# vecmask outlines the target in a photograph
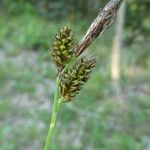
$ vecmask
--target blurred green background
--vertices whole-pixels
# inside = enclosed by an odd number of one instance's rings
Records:
[[[120,77],[117,81],[117,88],[114,83],[111,71],[113,67],[111,58],[113,53],[113,41],[116,34],[115,29],[118,24],[114,23],[110,28],[89,47],[87,55],[96,55],[97,59],[97,65],[90,80],[86,85],[79,96],[73,101],[64,105],[59,114],[57,125],[54,136],[52,149],[55,150],[150,150],[150,12],[150,0],[128,0],[126,4],[126,12],[124,18],[124,27],[121,35],[123,39],[123,46],[121,47],[120,64],[119,62]],[[75,34],[76,44],[85,33],[87,29],[99,11],[108,1],[104,0],[9,0],[1,0],[0,3],[0,150],[42,150],[44,145],[48,129],[55,87],[56,68],[51,62],[49,50],[52,40],[60,27],[65,25],[69,22]]]

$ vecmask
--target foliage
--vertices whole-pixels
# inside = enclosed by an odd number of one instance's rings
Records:
[[[75,18],[79,18],[86,19],[91,18],[96,15],[96,14],[101,7],[107,2],[103,0],[95,0],[93,4],[93,1],[85,0],[67,0],[63,1],[59,0],[40,0],[42,1],[37,0],[37,1],[33,0],[29,1],[30,0],[13,0],[15,1],[9,0],[2,0],[3,8],[7,10],[10,14],[14,15],[18,15],[26,13],[32,14],[36,14],[38,13],[42,15],[43,17],[55,20],[59,20],[64,19],[67,15],[68,20],[70,18],[74,19]],[[149,16],[150,2],[147,0],[129,0],[131,1],[127,1],[126,12],[126,27],[136,34],[140,34],[149,35],[150,31],[150,14]],[[132,39],[136,36],[132,35]]]
[[[127,27],[131,29],[131,30],[135,32],[135,31],[141,34],[144,34],[149,35],[150,33],[150,16],[149,12],[150,6],[150,1],[146,0],[129,0],[131,1],[127,1],[127,8],[126,23]]]
[[[51,28],[55,29],[55,25],[51,23],[52,24],[45,23],[47,22],[42,20],[44,19],[39,19],[38,17],[26,14],[18,17],[12,18],[9,17],[9,21],[8,22],[6,18],[0,20],[0,25],[1,27],[0,32],[2,33],[0,37],[3,40],[9,39],[10,41],[16,45],[33,49],[47,49],[49,46],[49,41],[45,40],[46,38],[47,40],[49,36],[50,37],[54,34],[54,30],[51,30]]]

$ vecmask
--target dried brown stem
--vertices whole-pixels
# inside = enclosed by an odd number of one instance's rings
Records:
[[[96,38],[108,27],[111,25],[117,13],[117,9],[118,10],[120,6],[123,1],[124,0],[111,0],[104,8],[102,11],[100,11],[98,15],[87,31],[85,35],[81,40],[77,46],[76,45],[75,51],[75,55],[76,57],[80,55]]]

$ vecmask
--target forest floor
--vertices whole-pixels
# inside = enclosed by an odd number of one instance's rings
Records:
[[[67,104],[62,108],[56,130],[53,149],[76,150],[84,149],[89,150],[99,150],[99,147],[102,147],[102,150],[134,150],[132,149],[141,150],[150,150],[150,145],[149,141],[150,135],[150,121],[150,91],[149,82],[150,84],[149,72],[146,71],[142,74],[140,69],[136,69],[137,73],[133,75],[131,74],[136,71],[127,70],[130,72],[131,76],[121,82],[122,91],[116,96],[111,88],[111,82],[106,79],[102,79],[98,77],[99,72],[97,68],[96,74],[86,86],[81,95],[72,104]],[[8,45],[3,47],[0,50],[0,140],[1,150],[41,150],[44,143],[50,117],[50,112],[52,107],[55,85],[54,81],[55,77],[55,67],[50,62],[48,58],[49,56],[48,52],[45,52],[25,50],[19,51]]]

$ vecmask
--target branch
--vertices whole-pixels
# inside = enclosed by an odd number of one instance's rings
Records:
[[[111,25],[115,17],[120,6],[123,1],[124,0],[111,0],[104,8],[102,11],[100,11],[98,15],[87,31],[85,35],[81,40],[75,49],[75,56],[78,57],[92,42],[101,34],[102,34],[103,31]]]

